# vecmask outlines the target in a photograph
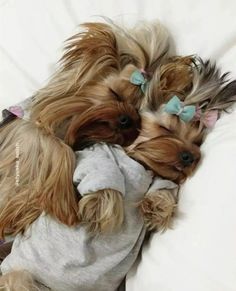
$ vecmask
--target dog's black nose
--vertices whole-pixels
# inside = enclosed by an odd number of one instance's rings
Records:
[[[119,124],[120,128],[125,129],[127,129],[131,127],[132,125],[132,119],[127,115],[120,115],[118,121],[119,119]]]
[[[181,163],[185,166],[190,166],[194,161],[194,157],[192,153],[188,151],[185,151],[180,153],[180,157]]]

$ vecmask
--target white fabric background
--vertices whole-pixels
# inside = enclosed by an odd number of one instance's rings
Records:
[[[83,21],[94,20],[94,15],[103,15],[119,20],[132,21],[142,19],[160,19],[169,29],[175,40],[177,52],[183,55],[197,53],[205,58],[210,57],[218,63],[224,71],[228,70],[232,71],[232,76],[236,77],[236,20],[235,16],[236,4],[235,0],[197,0],[122,0],[118,1],[106,0],[0,0],[0,108],[13,104],[31,95],[33,91],[37,89],[43,85],[55,67],[55,63],[61,52],[62,42],[76,30],[76,26]],[[184,185],[179,206],[182,216],[176,221],[175,228],[162,235],[157,234],[150,241],[143,251],[142,258],[137,270],[133,269],[130,273],[127,285],[127,291],[236,291],[236,192],[235,188],[236,168],[236,110],[230,115],[225,115],[216,125],[202,148],[204,156],[203,162],[194,176]]]

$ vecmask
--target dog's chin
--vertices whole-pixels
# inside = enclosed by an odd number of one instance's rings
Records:
[[[171,170],[173,173],[174,174],[170,175],[176,178],[172,178],[173,181],[177,183],[177,184],[181,184],[186,180],[189,175],[189,174],[182,170],[178,168],[174,167],[172,167]],[[171,179],[171,178],[172,177],[167,177],[167,175],[165,175],[165,178]]]
[[[138,135],[138,129],[134,128],[135,129],[119,130],[110,129],[107,127],[102,127],[94,126],[94,128],[88,132],[90,133],[88,135],[87,132],[83,135],[77,136],[74,143],[72,147],[73,147],[74,150],[82,150],[87,147],[90,146],[94,145],[96,143],[104,142],[110,144],[117,144],[125,147],[130,145],[133,141]]]
[[[126,148],[128,155],[143,165],[147,170],[151,170],[154,174],[163,178],[166,179],[170,180],[178,184],[182,184],[188,177],[192,175],[197,165],[200,158],[195,160],[193,164],[189,166],[185,167],[177,160],[174,159],[170,161],[161,160],[157,161],[148,156],[143,154],[143,152],[139,151],[138,152],[131,147]]]
[[[197,162],[192,165],[188,167],[184,167],[179,164],[180,163],[176,164],[164,163],[165,162],[159,163],[145,160],[145,163],[141,162],[145,168],[153,171],[155,175],[162,177],[163,179],[167,179],[172,181],[178,184],[182,184],[186,179],[192,175],[196,167],[197,163]]]
[[[173,181],[178,184],[180,184],[184,183],[187,178],[192,176],[193,173],[196,167],[196,165],[192,165],[191,167],[184,168],[178,165],[166,165],[161,167],[157,170],[156,174],[166,179],[169,179]]]

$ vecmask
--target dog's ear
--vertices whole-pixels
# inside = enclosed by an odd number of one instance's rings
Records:
[[[190,55],[189,57],[176,57],[170,58],[168,62],[160,66],[160,87],[161,91],[177,92],[181,94],[185,94],[187,90],[191,88],[193,77],[193,59]]]
[[[75,167],[75,155],[72,149],[60,140],[37,127],[32,123],[17,119],[0,130],[0,156],[1,160],[0,169],[1,198],[0,209],[0,236],[7,232],[16,233],[23,232],[43,211],[65,224],[72,225],[78,223],[77,209],[78,205],[78,198],[76,195],[72,179]],[[16,179],[16,144],[19,151],[19,177],[15,188]],[[1,140],[6,141],[1,144]]]
[[[73,115],[73,111],[70,107],[76,108],[76,104],[84,102],[88,104],[89,98],[91,99],[95,92],[91,96],[87,96],[87,91],[81,92],[82,89],[88,84],[93,85],[103,80],[109,75],[118,71],[119,67],[119,58],[116,40],[115,36],[110,26],[102,23],[87,23],[82,25],[82,31],[70,38],[67,42],[64,55],[61,60],[61,65],[58,70],[46,86],[38,91],[34,96],[32,109],[31,111],[33,119],[37,120],[43,111],[47,115],[54,115],[55,111],[57,116],[59,111],[64,113],[66,107],[71,113],[71,117]],[[60,116],[60,122],[64,120],[60,114]],[[70,116],[64,117],[69,118]]]
[[[75,167],[75,155],[71,148],[58,139],[56,137],[54,142],[53,138],[48,136],[48,144],[45,143],[44,152],[51,149],[51,157],[46,153],[41,165],[42,171],[46,173],[43,176],[38,178],[38,184],[36,186],[39,190],[38,204],[42,210],[56,219],[65,224],[70,226],[78,223],[77,210],[78,212],[78,201],[73,184],[73,175]],[[41,190],[38,188],[42,186]]]
[[[195,104],[201,107],[202,111],[217,110],[221,111],[223,110],[227,110],[232,104],[236,102],[236,80],[229,82],[228,77],[229,73],[221,74],[215,63],[210,62],[210,60],[204,61],[197,57],[196,64],[196,68],[193,80],[193,87],[191,91],[184,100],[186,104]]]
[[[236,102],[236,80],[234,80],[224,86],[215,97],[211,100],[207,106],[207,110],[226,110],[232,105]]]
[[[184,97],[191,91],[193,83],[194,73],[194,57],[190,56],[184,57],[180,57],[176,56],[164,61],[154,73],[151,82],[150,82],[148,98],[149,98],[149,109],[153,110],[157,110],[163,103],[167,103],[173,95],[177,95],[182,100],[184,100]]]
[[[204,61],[200,58],[196,56],[195,63],[192,89],[190,93],[186,97],[184,100],[185,104],[197,104],[201,106],[203,104],[209,104],[217,95],[221,91],[222,87],[227,81],[228,73],[222,74],[216,64],[211,62],[210,60]]]
[[[106,24],[102,23],[85,23],[81,25],[82,31],[81,31],[67,40],[66,43],[65,52],[61,60],[64,69],[68,70],[75,66],[79,66],[79,73],[81,77],[89,71],[94,74],[98,75],[104,73],[104,68],[106,68],[106,74],[110,74],[112,70],[113,71],[119,68],[119,59],[116,38],[110,26]]]
[[[169,55],[173,55],[173,45],[172,47],[169,33],[165,27],[157,21],[153,21],[149,22],[142,21],[136,24],[133,28],[126,29],[113,24],[113,28],[116,34],[117,39],[121,58],[121,62],[123,65],[132,64],[136,66],[140,69],[144,69],[152,75],[156,69],[164,59],[168,58]]]

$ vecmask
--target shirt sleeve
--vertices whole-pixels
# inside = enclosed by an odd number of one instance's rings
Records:
[[[95,192],[99,190],[107,189],[111,189],[119,191],[124,197],[125,193],[125,182],[124,177],[115,161],[102,146],[97,145],[95,146],[76,153],[77,157],[77,166],[74,173],[73,181],[77,188],[80,194],[83,196],[87,194]],[[109,149],[108,147],[105,149]]]
[[[169,180],[163,179],[159,177],[155,177],[153,182],[150,187],[148,191],[148,193],[151,193],[161,189],[171,189],[176,190],[176,193],[178,189],[178,185],[173,182]]]

